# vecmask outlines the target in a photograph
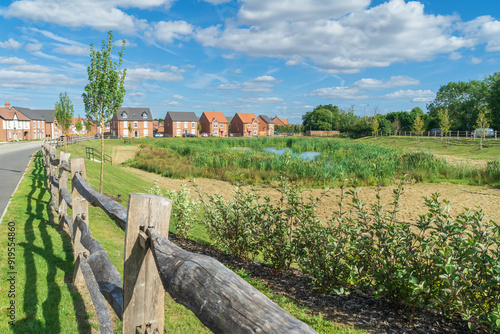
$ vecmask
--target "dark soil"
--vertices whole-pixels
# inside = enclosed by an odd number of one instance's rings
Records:
[[[323,317],[335,322],[374,333],[470,333],[466,322],[459,319],[449,319],[441,315],[436,310],[422,309],[416,309],[411,320],[411,309],[397,306],[384,299],[376,299],[372,296],[355,293],[348,295],[330,295],[320,293],[307,284],[300,270],[293,269],[286,273],[279,275],[275,274],[269,266],[253,262],[246,264],[244,260],[227,254],[211,246],[202,244],[189,240],[177,239],[174,233],[170,233],[169,238],[180,247],[188,251],[209,256],[230,267],[234,270],[244,269],[252,278],[260,280],[276,293],[287,297],[297,304],[307,308],[314,314],[321,313]]]

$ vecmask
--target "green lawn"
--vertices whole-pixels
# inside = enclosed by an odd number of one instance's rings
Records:
[[[83,297],[72,287],[73,259],[70,237],[64,232],[60,232],[50,207],[50,195],[46,187],[45,175],[40,151],[31,164],[12,201],[0,227],[0,314],[0,333],[90,333],[99,329],[92,305],[85,304]],[[124,233],[99,209],[90,207],[89,214],[90,226],[93,237],[99,241],[120,273],[123,274],[123,247]],[[151,184],[145,184],[138,176],[127,172],[119,166],[105,165],[104,193],[121,198],[121,204],[127,207],[129,192],[147,192]],[[166,306],[165,325],[169,333],[210,333],[193,314],[183,306],[174,302],[167,294],[165,301]],[[311,316],[308,311],[260,286],[268,296],[295,316],[312,326],[321,333],[365,333],[354,329],[344,327],[326,320],[319,316]],[[86,160],[87,175],[88,181],[94,188],[98,188],[100,167],[99,163]],[[15,268],[9,268],[8,255],[9,227],[15,224]],[[99,141],[94,141],[68,146],[67,151],[72,154],[71,158],[85,156],[85,146],[99,147]],[[15,325],[9,326],[7,315],[11,300],[15,301],[16,312]],[[9,298],[9,277],[11,272],[15,272],[15,298]],[[123,141],[107,141],[105,150],[106,154],[112,154],[114,146],[123,145]],[[206,239],[199,226],[195,230],[195,239]],[[119,321],[115,333],[121,333],[121,325]],[[133,140],[132,145],[140,144],[143,140]],[[257,280],[254,284],[259,287]]]
[[[488,138],[483,143],[483,149],[479,151],[479,139],[464,138],[458,139],[452,137],[449,142],[449,146],[445,146],[445,140],[440,138],[426,137],[421,137],[417,143],[416,137],[383,136],[385,137],[364,137],[356,140],[357,142],[366,143],[375,143],[380,145],[415,150],[427,149],[436,154],[445,155],[449,155],[466,158],[488,160],[500,160],[500,139],[498,140]]]

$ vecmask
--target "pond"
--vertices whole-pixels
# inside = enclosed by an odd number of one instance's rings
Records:
[[[294,156],[298,156],[303,159],[308,160],[314,160],[317,156],[321,155],[321,152],[308,151],[300,153],[301,154],[294,154],[292,150],[289,148],[277,149],[274,147],[268,147],[263,150],[266,152],[273,153],[277,155],[283,155],[287,153],[293,154],[291,155]]]

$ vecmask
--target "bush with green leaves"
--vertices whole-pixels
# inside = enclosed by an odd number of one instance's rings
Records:
[[[171,216],[175,224],[175,230],[178,238],[188,238],[195,223],[197,214],[200,208],[200,203],[192,198],[189,189],[188,190],[185,184],[181,185],[181,190],[177,191],[171,190],[166,190],[164,194],[156,179],[149,189],[149,193],[154,195],[166,197],[172,200],[172,209]]]
[[[198,190],[199,195],[204,207],[204,223],[213,243],[217,246],[233,255],[247,259],[253,255],[258,251],[260,243],[259,238],[262,219],[263,221],[263,212],[259,203],[260,196],[254,191],[245,191],[238,187],[234,190],[234,198],[231,200],[224,200],[220,194],[213,196],[202,192]]]

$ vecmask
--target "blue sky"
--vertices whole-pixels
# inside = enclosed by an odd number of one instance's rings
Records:
[[[452,81],[480,80],[500,69],[500,5],[497,0],[458,1],[454,0],[415,1],[325,0],[57,0],[22,0],[11,2],[1,0],[0,8],[0,101],[10,101],[12,105],[43,109],[52,108],[61,92],[67,91],[73,101],[76,115],[85,116],[81,95],[87,80],[86,68],[89,63],[89,46],[92,42],[98,49],[108,30],[113,30],[115,40],[127,40],[124,62],[128,72],[126,82],[127,93],[123,106],[151,108],[154,118],[163,118],[168,111],[193,111],[198,115],[205,111],[220,111],[231,117],[235,112],[250,112],[289,119],[293,123],[300,123],[302,115],[320,104],[333,104],[343,108],[353,107],[357,115],[369,114],[405,110],[418,106],[425,110],[426,104],[433,99],[440,86]]]

